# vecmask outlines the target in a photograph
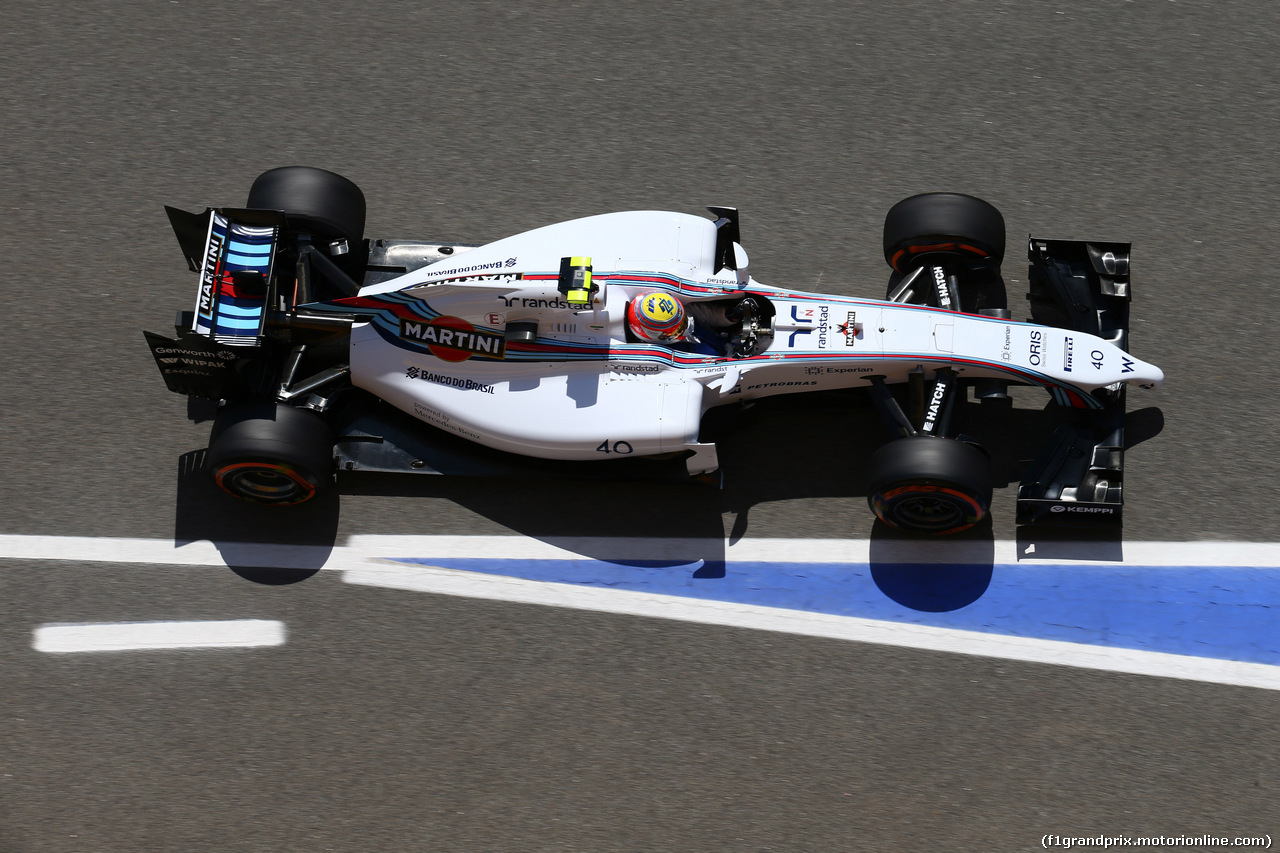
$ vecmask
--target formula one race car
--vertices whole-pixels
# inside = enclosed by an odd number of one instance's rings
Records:
[[[584,471],[625,478],[647,468],[702,479],[718,471],[716,446],[699,432],[709,410],[775,395],[865,387],[893,437],[869,459],[869,506],[889,526],[922,534],[948,534],[968,528],[987,515],[994,487],[988,457],[973,438],[956,433],[951,415],[959,399],[1005,399],[1010,384],[1043,386],[1062,411],[1061,423],[1018,489],[1018,521],[1120,522],[1125,386],[1157,387],[1164,375],[1126,352],[1129,299],[1128,244],[1029,240],[1031,323],[1012,320],[999,270],[1006,244],[1003,217],[987,202],[964,194],[934,193],[910,197],[891,208],[885,221],[884,254],[893,271],[885,301],[768,288],[750,277],[735,208],[709,207],[714,218],[653,211],[611,213],[555,224],[482,245],[364,238],[365,201],[359,187],[339,175],[306,166],[268,170],[253,183],[245,208],[216,208],[197,214],[166,208],[199,287],[194,310],[178,314],[176,338],[145,334],[166,383],[172,392],[219,401],[207,458],[216,484],[237,498],[267,504],[297,504],[332,486],[336,470],[517,475],[535,460],[571,476]]]

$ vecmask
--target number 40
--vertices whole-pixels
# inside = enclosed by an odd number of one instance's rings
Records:
[[[609,453],[629,454],[633,452],[633,446],[628,442],[623,440],[611,442],[605,439],[596,449],[598,452]]]

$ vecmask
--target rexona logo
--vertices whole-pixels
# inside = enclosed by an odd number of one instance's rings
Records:
[[[401,318],[399,337],[405,340],[426,344],[431,354],[446,362],[462,362],[476,354],[500,358],[504,357],[504,339],[501,335],[476,330],[472,324],[460,318],[445,316],[429,322]]]

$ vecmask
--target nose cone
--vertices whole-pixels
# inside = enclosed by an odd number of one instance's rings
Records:
[[[1124,377],[1127,383],[1148,390],[1162,387],[1164,383],[1164,373],[1159,367],[1145,362],[1134,361],[1133,368],[1134,375]]]

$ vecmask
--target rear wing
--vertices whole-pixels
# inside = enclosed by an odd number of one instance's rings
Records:
[[[199,256],[200,279],[191,332],[214,339],[227,346],[255,346],[260,342],[271,301],[270,292],[274,281],[276,257],[284,215],[274,211],[223,208],[207,210],[202,216],[169,209],[170,218],[190,266],[195,267],[192,239],[197,222],[202,219],[206,222],[203,246]]]
[[[1103,404],[1098,410],[1067,409],[1065,418],[1040,455],[1025,472],[1018,490],[1017,515],[1018,524],[1044,524],[1116,526],[1122,523],[1125,401],[1124,385],[1101,389],[1092,395]],[[1130,292],[1129,266],[1130,244],[1045,240],[1031,238],[1028,250],[1032,322],[1079,331],[1106,339],[1125,350],[1128,344]]]
[[[179,394],[217,399],[243,394],[261,383],[253,367],[255,349],[264,343],[267,320],[276,303],[276,264],[284,215],[275,211],[222,208],[196,214],[165,208],[190,268],[201,273],[193,312],[182,312],[175,324],[176,339],[145,332],[146,339],[168,388]]]

